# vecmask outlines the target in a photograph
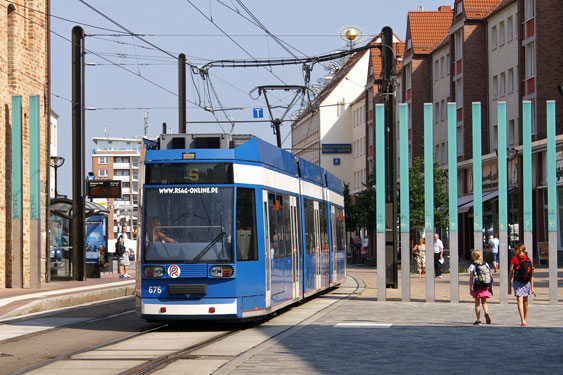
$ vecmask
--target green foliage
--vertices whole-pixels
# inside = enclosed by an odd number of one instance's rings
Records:
[[[376,226],[376,186],[375,188],[376,176],[375,171],[373,171],[367,176],[367,180],[364,186],[364,190],[356,196],[356,203],[357,221],[359,226],[367,229],[369,233],[374,233]]]
[[[425,220],[424,177],[424,158],[416,157],[409,171],[409,176],[410,224],[411,228],[421,233],[424,229]],[[434,182],[434,218],[435,228],[446,228],[449,223],[449,216],[448,187],[448,183],[445,171],[439,165],[438,161],[435,159],[433,164]]]
[[[352,202],[352,198],[350,192],[349,184],[344,184],[344,189],[343,193],[344,197],[345,213],[345,225],[347,231],[355,232],[358,227],[357,211],[357,206]]]

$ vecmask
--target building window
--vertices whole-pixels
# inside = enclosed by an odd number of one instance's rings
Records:
[[[458,126],[456,130],[457,148],[457,152],[458,156],[463,155],[463,137],[462,126]]]
[[[457,4],[456,9],[456,16],[461,14],[463,11],[463,2],[461,1]]]
[[[445,67],[446,71],[446,75],[449,75],[450,73],[450,56],[448,53],[446,56],[446,60],[445,64],[446,68]]]
[[[439,60],[436,60],[434,66],[434,79],[437,80],[439,79]]]
[[[462,79],[460,79],[456,81],[456,108],[462,108],[463,106],[463,90]]]
[[[434,106],[434,117],[435,123],[438,123],[440,116],[440,103],[438,102],[436,102]]]
[[[109,175],[108,170],[106,169],[102,169],[98,171],[98,176],[101,177],[108,177]]]
[[[117,169],[114,171],[116,176],[129,176],[130,174],[128,169]]]
[[[505,24],[504,22],[500,22],[499,27],[499,45],[504,45],[505,41]]]
[[[534,17],[535,17],[535,0],[526,0],[525,17],[526,15],[525,19],[528,20]]]
[[[455,61],[457,61],[461,60],[463,56],[462,57],[463,42],[462,29],[454,34],[455,52]]]
[[[500,88],[499,86],[500,92],[500,96],[505,96],[506,94],[506,75],[504,72],[500,74]]]
[[[129,189],[130,187],[130,183],[128,182],[122,182],[122,188],[125,189]]]
[[[129,163],[129,157],[115,157],[115,163]]]
[[[446,104],[445,100],[442,100],[441,103],[441,120],[444,121],[446,117]]]
[[[98,164],[108,164],[108,157],[99,157],[98,160]]]
[[[408,40],[407,41],[407,50],[410,50],[412,47],[412,40],[410,39]]]
[[[507,28],[506,33],[507,31],[507,36],[506,38],[507,42],[511,41],[513,38],[513,18],[512,16],[507,18]]]
[[[497,27],[495,26],[492,27],[491,42],[492,48],[493,50],[497,48]]]
[[[514,70],[512,67],[508,72],[508,93],[512,93],[514,90]]]
[[[406,67],[405,71],[406,81],[406,89],[410,89],[411,87],[411,64],[408,64]]]
[[[495,99],[498,97],[498,76],[494,76],[493,79],[492,94],[492,98]]]
[[[531,77],[535,76],[535,47],[534,43],[530,43],[526,48],[526,78],[531,78]]]
[[[446,143],[442,143],[441,148],[441,152],[440,159],[442,163],[445,163],[447,161],[447,157],[446,150],[447,152],[447,147]]]
[[[493,131],[491,143],[495,149],[498,148],[498,125],[494,125],[493,127]]]
[[[508,145],[512,145],[516,144],[515,124],[515,123],[514,119],[509,121],[508,130]]]
[[[133,157],[132,160],[133,167],[138,167],[139,165],[139,157]]]
[[[443,77],[445,76],[445,57],[441,57],[440,62],[440,76]]]

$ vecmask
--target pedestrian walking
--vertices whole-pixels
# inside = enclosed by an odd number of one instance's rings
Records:
[[[117,241],[120,245],[122,252],[117,254],[118,258],[118,272],[120,278],[132,278],[128,273],[129,260],[129,256],[128,252],[126,248],[126,240],[128,239],[127,234],[127,226],[124,224],[122,227],[122,232]]]
[[[492,286],[492,277],[491,270],[488,264],[483,261],[482,255],[479,250],[474,250],[472,253],[473,262],[468,269],[469,273],[469,291],[475,302],[475,312],[477,319],[473,324],[476,325],[480,325],[481,321],[480,314],[481,306],[483,307],[484,315],[487,324],[491,324],[491,319],[488,312],[487,299],[491,297],[490,287]]]
[[[444,249],[442,241],[439,239],[439,235],[438,234],[434,234],[434,241],[433,245],[434,255],[434,259],[435,277],[442,278],[442,274],[441,265],[443,262],[443,251]]]
[[[528,257],[525,245],[521,243],[516,246],[515,251],[516,255],[511,259],[509,273],[508,295],[511,294],[511,285],[510,281],[512,280],[512,286],[514,289],[514,294],[517,299],[517,304],[518,310],[521,320],[521,326],[523,327],[527,326],[528,304],[528,297],[531,292],[535,297],[536,293],[534,288],[533,267],[531,261]]]
[[[417,245],[416,243],[412,250],[413,255],[418,268],[419,278],[422,278],[422,275],[425,270],[425,261],[426,263],[425,256],[426,251],[425,246],[425,242],[424,238],[421,237]]]
[[[489,246],[489,250],[491,251],[493,259],[493,263],[495,271],[496,272],[498,272],[499,264],[499,246],[500,242],[498,237],[499,237],[498,233],[494,233],[494,236],[490,239]]]

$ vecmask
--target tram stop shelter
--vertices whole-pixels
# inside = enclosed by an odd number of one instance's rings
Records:
[[[72,258],[72,248],[70,239],[71,233],[72,200],[65,198],[57,198],[50,201],[49,234],[49,248],[50,252],[49,263],[50,272],[49,276],[51,280],[69,280],[73,279]],[[107,219],[109,212],[107,208],[99,204],[91,202],[85,202],[86,234],[86,239],[83,251],[86,257],[86,276],[92,278],[99,278],[101,272],[112,272],[113,264],[111,257],[108,257],[107,246]]]

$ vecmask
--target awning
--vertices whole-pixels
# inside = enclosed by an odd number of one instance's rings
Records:
[[[473,194],[469,194],[458,198],[458,213],[464,213],[469,211],[474,205]],[[483,204],[488,201],[492,200],[498,197],[499,190],[489,191],[483,192],[482,199]],[[510,187],[509,192],[517,188],[514,187]]]
[[[50,208],[51,214],[55,214],[70,219],[72,214],[72,200],[65,198],[58,198],[50,200]],[[109,214],[109,210],[103,206],[93,202],[85,202],[85,217],[89,217],[95,215],[102,215],[106,216]]]

